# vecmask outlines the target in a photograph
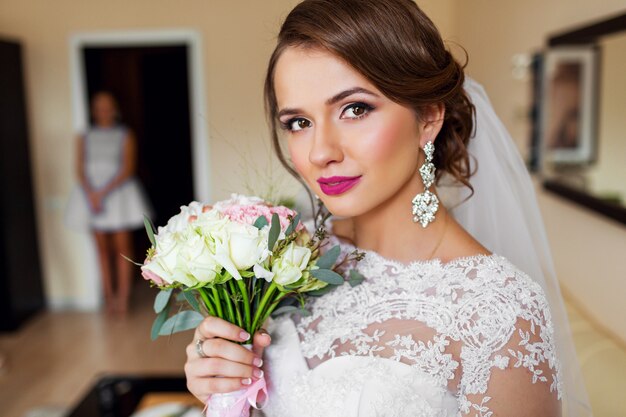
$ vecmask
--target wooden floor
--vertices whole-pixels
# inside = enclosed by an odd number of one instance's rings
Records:
[[[126,320],[110,319],[98,313],[45,313],[32,320],[16,334],[0,335],[0,351],[8,357],[8,370],[0,376],[0,417],[25,417],[28,411],[40,407],[67,409],[77,402],[101,374],[151,374],[182,375],[185,358],[185,347],[192,336],[189,332],[151,342],[149,333],[154,314],[152,307],[153,294],[149,288],[140,286],[141,294],[135,294],[135,308]],[[567,304],[577,351],[594,412],[595,417],[626,417],[626,350],[601,332],[572,305]]]
[[[39,407],[46,407],[66,409],[77,403],[101,374],[146,375],[183,375],[183,367],[185,360],[185,348],[193,334],[189,332],[160,338],[152,343],[149,333],[155,315],[152,309],[153,291],[147,287],[134,297],[135,308],[126,319],[112,319],[98,313],[44,313],[30,321],[23,329],[15,334],[0,334],[0,350],[7,358],[7,370],[0,375],[0,417],[24,417],[27,411]]]

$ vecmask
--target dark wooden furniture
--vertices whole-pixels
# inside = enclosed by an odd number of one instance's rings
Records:
[[[44,301],[33,196],[24,82],[23,76],[22,49],[18,42],[0,39],[0,331],[9,331],[17,329],[23,321],[43,307]]]
[[[119,376],[111,375],[100,378],[67,417],[128,417],[133,414],[144,395],[153,392],[187,392],[185,377],[166,376],[162,377],[158,376],[145,377],[137,376]]]

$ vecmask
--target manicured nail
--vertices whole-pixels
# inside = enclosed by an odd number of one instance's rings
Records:
[[[244,331],[243,330],[240,334],[240,338],[243,340],[248,340],[250,338],[250,334]]]
[[[251,378],[245,378],[247,379],[243,379],[242,382],[243,385],[250,385],[252,382]]]
[[[256,369],[254,370],[253,371],[253,376],[259,379],[263,377],[264,373],[262,370]]]
[[[259,358],[254,358],[253,363],[256,367],[261,367],[263,364],[263,360]]]

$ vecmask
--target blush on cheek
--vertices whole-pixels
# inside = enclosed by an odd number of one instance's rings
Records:
[[[308,154],[305,149],[301,146],[297,146],[290,142],[288,146],[289,156],[295,169],[299,175],[303,178],[308,182],[306,176],[308,160]]]
[[[359,147],[362,152],[366,152],[367,156],[366,160],[383,162],[398,156],[402,157],[412,153],[412,145],[418,146],[417,138],[403,122],[393,122],[379,123],[376,129],[369,130]]]

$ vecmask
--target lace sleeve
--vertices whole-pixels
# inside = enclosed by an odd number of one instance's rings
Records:
[[[504,416],[560,416],[561,383],[559,362],[555,354],[553,326],[548,305],[541,287],[520,271],[513,269],[498,272],[499,277],[491,281],[490,285],[479,292],[469,292],[459,304],[459,327],[462,344],[460,358],[462,372],[459,384],[460,415],[487,417]]]

